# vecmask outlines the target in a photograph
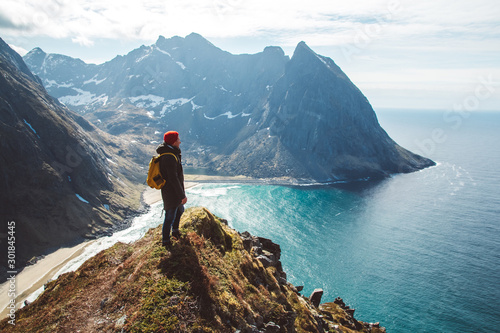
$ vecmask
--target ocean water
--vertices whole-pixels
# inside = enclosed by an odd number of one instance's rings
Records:
[[[357,319],[369,322],[379,322],[391,332],[500,332],[500,172],[498,168],[500,164],[500,113],[472,113],[466,117],[441,111],[402,112],[377,110],[380,123],[393,139],[404,147],[435,160],[439,165],[414,173],[394,176],[382,181],[335,185],[284,186],[237,184],[203,184],[188,190],[188,206],[205,206],[215,214],[228,220],[229,225],[241,232],[248,231],[255,235],[269,238],[281,245],[283,266],[291,283],[304,286],[303,294],[307,296],[316,288],[324,289],[323,301],[333,301],[338,295],[353,308]],[[129,242],[142,237],[147,229],[162,223],[161,204],[155,204],[148,213],[136,218],[130,228],[100,239],[86,249],[85,254],[66,265],[58,274],[75,269],[87,258],[118,241]]]
[[[231,226],[238,230],[269,238],[281,245],[283,266],[291,283],[304,286],[303,294],[307,296],[316,288],[324,288],[323,301],[333,301],[338,295],[355,310],[356,318],[369,322],[379,321],[391,332],[500,332],[500,113],[474,113],[466,117],[439,111],[411,112],[380,111],[378,115],[379,121],[393,139],[404,147],[435,160],[439,165],[414,173],[394,176],[387,180],[336,186],[322,186],[216,185],[205,184],[189,191],[189,205],[203,205],[217,215],[226,218]]]

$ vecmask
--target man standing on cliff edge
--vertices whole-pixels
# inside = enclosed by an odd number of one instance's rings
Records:
[[[181,162],[181,151],[179,147],[181,142],[179,137],[179,133],[175,131],[169,131],[164,134],[164,142],[159,145],[156,150],[158,154],[166,154],[161,156],[159,161],[160,165],[160,172],[162,176],[166,181],[165,185],[161,189],[162,199],[164,204],[165,216],[162,231],[162,245],[166,247],[171,246],[170,235],[172,229],[172,237],[177,238],[180,236],[179,227],[180,218],[184,211],[184,204],[188,201],[185,194],[183,169]]]

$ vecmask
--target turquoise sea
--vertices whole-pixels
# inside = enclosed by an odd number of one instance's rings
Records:
[[[500,113],[471,113],[466,116],[442,111],[376,111],[380,124],[394,140],[404,147],[434,160],[439,165],[416,173],[399,175],[383,181],[333,185],[282,186],[231,184],[204,184],[189,190],[189,206],[204,206],[220,217],[226,218],[231,226],[241,232],[247,230],[253,234],[269,238],[281,245],[283,265],[289,281],[296,285],[304,285],[303,294],[307,296],[316,288],[324,288],[323,301],[333,301],[338,295],[353,308],[357,319],[369,322],[379,322],[391,332],[500,332]]]
[[[323,302],[333,301],[339,295],[352,308],[356,309],[355,318],[368,322],[379,322],[391,333],[436,332],[500,332],[500,126],[500,112],[460,114],[443,111],[404,111],[376,110],[379,122],[392,138],[402,146],[437,161],[437,166],[413,173],[397,175],[383,181],[361,182],[348,184],[288,186],[237,184],[203,184],[187,190],[188,206],[205,206],[215,214],[228,220],[229,225],[241,232],[248,231],[255,235],[269,238],[281,245],[283,266],[291,283],[304,286],[303,294],[307,296],[316,288],[324,289]],[[142,237],[147,230],[163,222],[161,203],[157,203],[145,214],[135,218],[129,228],[99,239],[90,245],[81,256],[68,263],[56,275],[78,268],[85,260],[118,241],[130,242]],[[34,299],[42,292],[41,288],[29,298]]]

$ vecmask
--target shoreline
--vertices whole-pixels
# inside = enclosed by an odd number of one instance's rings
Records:
[[[208,175],[188,174],[184,174],[184,184],[185,190],[194,187],[203,183],[229,183],[233,182],[240,183],[245,183],[252,184],[250,183],[267,184],[269,180],[262,180],[248,177],[244,176],[218,176]],[[161,201],[161,191],[148,187],[143,191],[142,197],[142,201],[147,205],[152,205],[160,201]]]

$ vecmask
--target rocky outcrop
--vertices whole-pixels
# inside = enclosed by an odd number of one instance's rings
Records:
[[[108,232],[113,225],[139,207],[139,190],[120,173],[130,168],[126,166],[119,169],[120,160],[109,145],[114,142],[79,115],[69,110],[48,94],[35,76],[29,71],[22,58],[0,39],[0,200],[1,236],[0,241],[2,253],[6,253],[7,221],[15,222],[16,250],[16,271],[30,259],[62,245]],[[5,274],[7,256],[1,256],[0,261]]]
[[[88,260],[77,271],[65,274],[47,284],[44,293],[36,300],[16,312],[16,326],[8,326],[7,320],[0,322],[0,330],[8,328],[13,332],[55,331],[66,332],[118,332],[357,332],[386,332],[378,325],[359,322],[340,305],[335,302],[314,306],[310,299],[301,295],[295,286],[287,282],[279,261],[280,246],[267,239],[253,236],[248,233],[239,234],[203,207],[187,209],[182,217],[180,227],[181,237],[173,241],[173,245],[167,249],[161,245],[161,225],[148,231],[143,238],[131,244],[119,243]]]
[[[33,50],[24,57],[31,69],[43,79],[49,92],[98,127],[114,135],[128,135],[132,141],[147,143],[161,139],[161,133],[168,129],[177,129],[183,138],[184,161],[187,166],[200,167],[226,174],[250,176],[260,178],[291,178],[330,182],[371,178],[382,178],[394,173],[410,172],[434,165],[432,161],[412,153],[396,144],[379,125],[375,113],[367,99],[331,59],[317,54],[303,42],[298,44],[291,59],[278,47],[267,47],[258,54],[233,55],[218,48],[196,33],[183,37],[164,38],[160,36],[155,44],[141,47],[124,56],[119,56],[101,65],[88,65],[77,59],[46,53],[39,49]],[[150,157],[147,153],[142,159],[145,165]],[[155,151],[153,142],[149,151]]]

